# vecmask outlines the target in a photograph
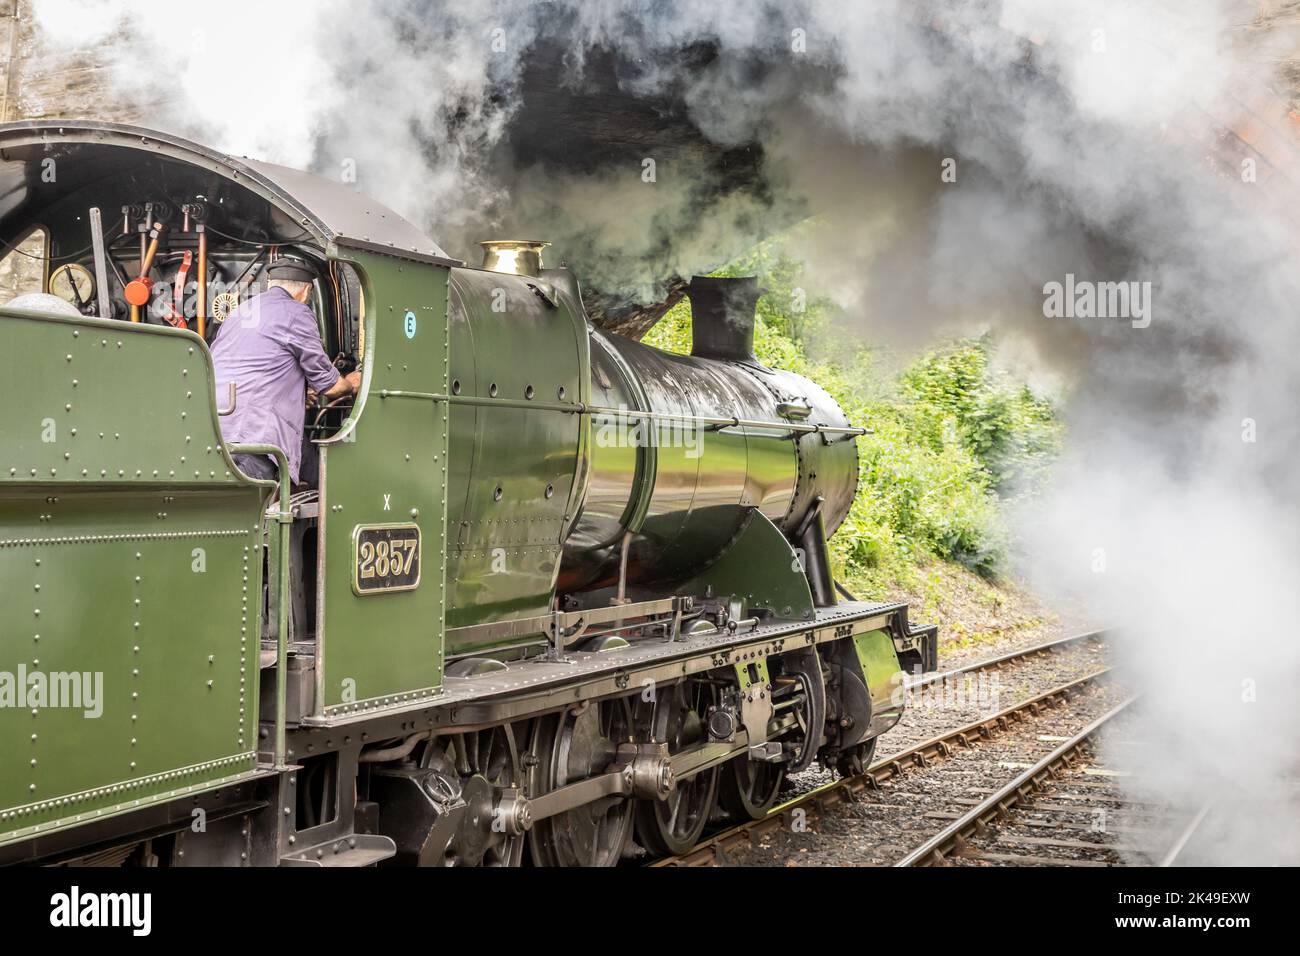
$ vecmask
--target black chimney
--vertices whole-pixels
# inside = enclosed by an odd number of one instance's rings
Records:
[[[695,276],[686,287],[692,309],[692,356],[733,361],[753,361],[754,325],[755,308],[760,292],[756,277],[719,278]]]

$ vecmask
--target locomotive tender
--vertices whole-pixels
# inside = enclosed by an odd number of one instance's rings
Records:
[[[591,326],[569,270],[542,268],[539,243],[489,243],[482,270],[452,259],[414,226],[340,182],[216,152],[165,134],[110,124],[46,122],[0,125],[0,237],[34,252],[46,288],[72,305],[62,312],[0,308],[0,344],[10,364],[0,475],[0,862],[362,866],[390,860],[429,865],[600,865],[687,849],[717,814],[762,815],[777,801],[786,777],[820,761],[847,774],[870,760],[877,737],[900,718],[899,672],[936,665],[936,630],[909,624],[906,605],[840,598],[825,548],[857,491],[857,429],[813,381],[759,364],[752,355],[754,280],[693,279],[694,353],[673,356]],[[240,395],[215,395],[209,343],[236,302],[262,289],[266,265],[287,255],[317,270],[314,308],[328,353],[363,372],[356,399],[309,410],[307,443],[319,456],[309,488],[247,478],[230,455],[285,450],[223,443],[219,420]]]

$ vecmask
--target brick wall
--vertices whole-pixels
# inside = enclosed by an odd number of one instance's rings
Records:
[[[144,118],[143,110],[124,102],[110,93],[108,81],[109,61],[103,48],[69,54],[53,52],[39,44],[31,12],[31,0],[0,0],[0,66],[4,75],[0,106],[5,121],[56,118],[93,118],[140,124]]]

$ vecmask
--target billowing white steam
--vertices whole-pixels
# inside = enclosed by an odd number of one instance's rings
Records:
[[[1148,695],[1156,753],[1144,768],[1170,798],[1193,806],[1203,794],[1256,794],[1256,806],[1222,831],[1215,860],[1297,862],[1296,815],[1259,802],[1300,753],[1300,641],[1293,631],[1300,616],[1300,415],[1300,293],[1294,164],[1264,184],[1242,174],[1232,149],[1212,162],[1214,131],[1241,118],[1246,89],[1263,88],[1257,65],[1297,54],[1281,33],[1241,29],[1257,12],[1257,2],[1095,0],[808,3],[398,3],[225,3],[210,10],[188,44],[169,3],[132,3],[128,5],[44,0],[37,6],[48,43],[70,34],[109,42],[124,92],[159,103],[157,120],[231,150],[329,171],[354,158],[361,184],[443,239],[488,211],[586,255],[605,284],[644,289],[648,273],[707,269],[768,226],[763,215],[803,210],[827,221],[805,250],[813,276],[857,311],[871,335],[924,341],[949,328],[993,325],[1024,338],[1073,381],[1070,452],[1051,495],[1022,520],[1026,567],[1044,588],[1084,597],[1098,616],[1124,629],[1122,657]],[[518,105],[517,75],[528,44],[548,34],[563,43],[576,77],[590,47],[613,45],[640,67],[630,91],[680,90],[702,130],[721,143],[762,142],[775,201],[732,200],[701,224],[689,219],[698,182],[642,181],[639,167],[550,180],[509,199],[482,163]],[[1045,318],[1043,288],[1070,275],[1081,281],[1151,283],[1151,324],[1139,329],[1127,318]],[[718,45],[717,60],[683,71],[674,53],[700,40]],[[944,159],[955,159],[956,182],[943,180]]]

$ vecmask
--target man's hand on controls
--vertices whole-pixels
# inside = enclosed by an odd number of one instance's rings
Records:
[[[327,402],[336,398],[348,395],[354,395],[359,391],[361,380],[361,373],[357,370],[340,377],[333,386],[320,396],[309,388],[307,392],[308,404],[315,404],[319,398]]]

